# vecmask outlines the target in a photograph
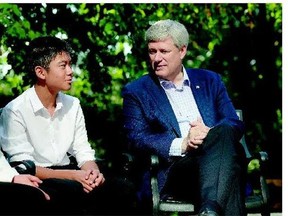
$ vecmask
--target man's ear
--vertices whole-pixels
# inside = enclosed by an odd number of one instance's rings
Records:
[[[44,68],[40,66],[36,66],[34,70],[36,75],[38,79],[45,79],[45,69]]]
[[[181,57],[179,58],[183,59],[185,56],[187,52],[187,47],[185,45],[180,48]]]

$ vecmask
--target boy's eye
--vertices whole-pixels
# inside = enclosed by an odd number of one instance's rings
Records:
[[[60,64],[60,67],[65,68],[66,66],[66,64]]]

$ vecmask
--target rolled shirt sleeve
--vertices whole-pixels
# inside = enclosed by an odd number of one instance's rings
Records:
[[[18,175],[18,173],[15,169],[11,167],[3,154],[1,150],[0,151],[0,181],[3,182],[12,182],[12,180],[15,175]]]

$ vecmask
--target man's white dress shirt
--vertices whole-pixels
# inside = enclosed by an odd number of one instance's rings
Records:
[[[186,72],[185,68],[183,66],[183,82],[180,86],[176,86],[170,81],[159,79],[161,85],[165,91],[176,117],[179,124],[180,129],[182,137],[180,138],[175,138],[172,143],[170,149],[169,156],[183,156],[182,151],[182,144],[183,140],[188,134],[190,127],[190,123],[197,120],[197,118],[201,118],[201,115],[199,111],[190,86],[190,81]]]

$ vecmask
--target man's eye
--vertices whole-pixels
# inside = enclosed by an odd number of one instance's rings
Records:
[[[171,51],[166,50],[162,50],[161,52],[162,54],[166,54],[170,52]]]
[[[152,54],[156,54],[156,51],[154,50],[149,50],[149,52],[148,50],[149,54],[154,55]]]

